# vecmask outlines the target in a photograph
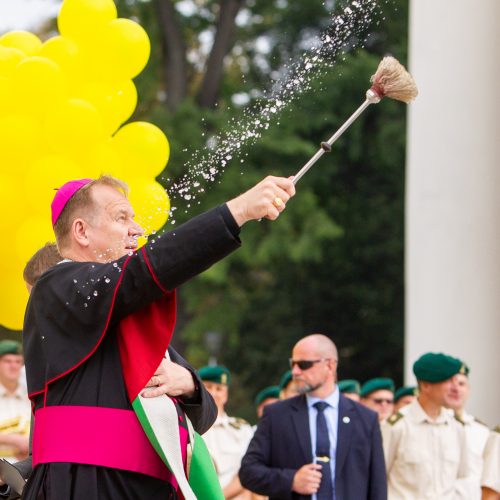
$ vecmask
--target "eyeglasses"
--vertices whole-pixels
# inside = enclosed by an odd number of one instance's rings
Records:
[[[291,358],[290,357],[289,362],[290,367],[292,370],[296,364],[302,371],[310,369],[314,364],[324,361],[329,361],[330,359],[331,358],[326,358],[314,360],[300,360],[296,361]]]
[[[389,398],[371,398],[369,399],[375,403],[380,405],[384,403],[389,404],[393,404],[394,402],[394,400]]]

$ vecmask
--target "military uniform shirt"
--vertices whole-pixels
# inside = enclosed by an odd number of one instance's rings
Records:
[[[482,476],[481,485],[489,488],[499,493],[500,493],[500,428],[496,428],[499,429],[491,432],[486,445],[484,453],[484,464]]]
[[[458,422],[444,408],[436,420],[430,419],[417,400],[405,407],[404,412],[394,415],[382,427],[384,451],[388,478],[388,500],[454,500],[459,498],[470,499],[470,495],[473,490],[470,480],[466,454],[466,445],[463,425]]]
[[[28,436],[30,428],[31,406],[26,390],[20,385],[14,393],[8,393],[7,389],[0,383],[0,433],[5,434],[11,434],[16,433]],[[4,458],[10,461],[15,461],[15,450],[9,447],[4,446],[0,446],[0,458]]]
[[[243,420],[234,417],[230,417],[225,413],[219,416],[214,424],[203,436],[211,456],[214,461],[218,475],[222,488],[228,485],[233,478],[238,473],[242,459],[253,436],[253,431],[251,426]]]
[[[476,489],[474,497],[471,497],[471,500],[475,499],[480,500],[481,496],[481,491],[480,487],[481,483],[481,477],[483,469],[483,457],[486,444],[490,434],[490,429],[485,425],[478,421],[476,418],[469,414],[464,412],[462,416],[458,420],[463,423],[466,436],[468,455],[468,461],[470,468],[471,475],[475,483],[475,487]]]

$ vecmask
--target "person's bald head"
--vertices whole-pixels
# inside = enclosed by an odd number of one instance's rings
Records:
[[[313,396],[322,397],[328,396],[335,388],[335,384],[337,376],[337,370],[338,356],[337,349],[333,341],[326,336],[322,334],[315,333],[307,336],[298,341],[295,345],[292,351],[292,357],[290,361],[293,377],[297,390],[301,393],[308,393]]]
[[[323,334],[317,333],[304,337],[295,344],[294,350],[298,348],[307,348],[307,349],[315,352],[319,356],[332,358],[338,361],[338,354],[336,346],[330,338]]]

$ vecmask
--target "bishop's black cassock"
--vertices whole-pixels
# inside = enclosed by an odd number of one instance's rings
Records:
[[[175,321],[175,288],[239,247],[239,228],[225,204],[195,218],[133,254],[111,263],[63,262],[46,272],[33,288],[26,315],[24,329],[24,347],[29,394],[34,406],[36,427],[36,412],[43,408],[83,406],[89,408],[131,410],[131,396],[143,388],[161,362],[169,343]],[[176,493],[168,482],[145,474],[85,463],[52,462],[36,464],[22,497],[28,500],[142,500],[176,498]],[[197,394],[193,401],[179,401],[199,433],[206,431],[215,419],[217,413],[212,400],[200,382]],[[45,445],[43,428],[34,443],[33,456]],[[172,360],[191,369],[179,355],[169,348]],[[122,446],[127,434],[111,437]],[[99,457],[101,450],[95,449],[95,457]],[[132,329],[125,328],[131,321]],[[66,450],[71,448],[71,443],[67,443]]]

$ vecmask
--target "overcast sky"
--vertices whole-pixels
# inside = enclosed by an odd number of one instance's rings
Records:
[[[63,0],[0,0],[0,34],[14,30],[25,29],[30,30],[58,12],[57,11]]]

